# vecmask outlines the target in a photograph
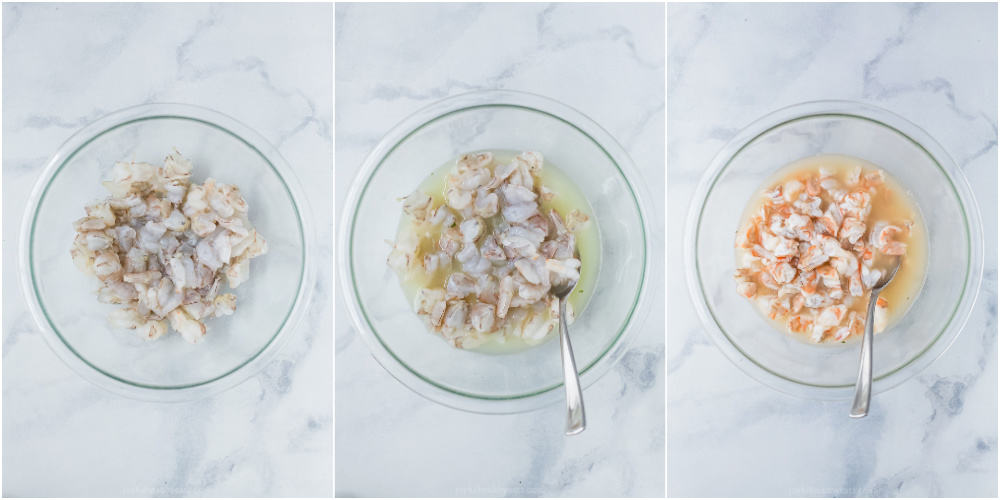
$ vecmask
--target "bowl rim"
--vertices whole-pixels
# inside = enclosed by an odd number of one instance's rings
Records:
[[[422,397],[452,408],[476,413],[499,414],[517,413],[536,409],[561,400],[562,396],[558,390],[562,382],[525,394],[510,396],[483,396],[455,390],[436,383],[411,369],[382,342],[367,319],[356,290],[352,262],[351,243],[358,203],[372,177],[382,162],[400,143],[425,126],[451,114],[482,108],[514,108],[543,114],[567,124],[588,138],[607,154],[630,190],[639,216],[643,245],[642,271],[631,310],[613,342],[589,364],[580,370],[581,385],[586,388],[607,372],[625,353],[636,330],[644,323],[649,311],[647,292],[652,265],[652,241],[649,225],[648,195],[627,152],[610,134],[593,120],[576,109],[550,98],[527,92],[494,89],[469,92],[448,97],[432,103],[411,114],[392,127],[365,158],[345,199],[338,237],[338,261],[339,279],[353,323],[374,358],[391,376]]]
[[[34,321],[51,350],[80,377],[114,394],[132,399],[159,402],[180,402],[204,398],[234,387],[260,371],[275,358],[301,320],[312,293],[314,275],[311,271],[314,257],[310,210],[298,180],[279,151],[259,133],[228,115],[202,106],[178,103],[146,103],[117,110],[93,121],[74,133],[58,147],[46,164],[34,185],[23,215],[19,237],[20,282],[22,291]],[[184,120],[217,129],[236,139],[257,153],[274,171],[290,195],[302,243],[302,262],[296,296],[280,327],[262,347],[248,359],[221,374],[200,382],[177,385],[158,385],[131,381],[106,371],[88,361],[63,339],[47,314],[35,282],[32,252],[34,226],[37,212],[52,181],[78,152],[105,134],[121,127],[145,121],[163,119]]]
[[[793,104],[771,112],[755,120],[734,135],[714,157],[698,185],[688,211],[684,238],[685,270],[689,294],[706,333],[728,359],[750,377],[771,388],[787,394],[808,399],[841,400],[853,397],[854,384],[833,386],[804,383],[779,374],[754,360],[733,343],[714,317],[701,281],[697,254],[698,232],[705,203],[715,184],[735,157],[747,146],[763,135],[791,123],[813,118],[832,117],[859,119],[887,128],[921,149],[941,171],[949,183],[962,211],[968,240],[968,260],[961,295],[946,324],[930,343],[910,360],[873,380],[873,393],[880,393],[895,387],[920,373],[950,348],[967,323],[980,291],[984,261],[984,245],[978,204],[964,174],[944,148],[926,131],[903,117],[883,108],[866,103],[846,100],[820,100]]]

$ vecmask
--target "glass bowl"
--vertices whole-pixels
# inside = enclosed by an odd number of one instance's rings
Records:
[[[573,180],[592,205],[601,240],[601,265],[591,301],[570,328],[577,365],[584,387],[596,381],[626,352],[628,335],[646,311],[645,292],[651,252],[644,198],[632,163],[624,149],[593,121],[566,105],[536,95],[507,91],[482,91],[452,97],[428,106],[402,121],[385,136],[364,162],[346,200],[340,235],[339,266],[342,286],[353,321],[377,361],[398,380],[422,396],[454,408],[483,413],[516,413],[563,399],[558,341],[550,341],[514,354],[489,354],[455,348],[428,330],[412,310],[396,276],[385,263],[402,214],[399,198],[412,192],[430,172],[463,153],[480,150],[539,151]]]
[[[923,216],[929,241],[925,283],[906,314],[874,339],[873,392],[882,392],[918,374],[951,345],[965,324],[978,293],[983,267],[983,239],[979,211],[965,177],[939,144],[917,126],[885,110],[858,102],[822,101],[794,105],[765,116],[738,133],[715,158],[696,191],[688,217],[685,241],[686,274],[692,299],[709,336],[731,361],[757,380],[786,393],[813,399],[846,399],[853,396],[858,367],[860,343],[811,345],[775,329],[736,290],[734,244],[741,214],[754,193],[779,168],[795,160],[819,154],[840,154],[866,159],[890,173],[914,199]]]
[[[202,397],[230,387],[255,374],[272,359],[299,318],[311,287],[310,227],[302,196],[289,168],[276,149],[254,131],[223,114],[203,108],[177,104],[148,104],[125,109],[99,119],[75,134],[51,157],[32,193],[21,228],[20,251],[22,289],[32,313],[48,344],[65,363],[87,380],[123,396],[154,401],[179,401]],[[188,344],[173,330],[156,341],[145,341],[128,330],[110,328],[106,316],[115,306],[97,302],[98,280],[79,271],[69,257],[74,234],[72,223],[84,215],[85,204],[108,196],[100,181],[109,179],[114,162],[125,159],[159,164],[175,148],[194,163],[193,181],[201,183],[208,177],[238,186],[248,203],[250,220],[267,240],[270,252],[253,260],[249,280],[236,289],[237,313],[207,321],[208,336],[199,345]]]

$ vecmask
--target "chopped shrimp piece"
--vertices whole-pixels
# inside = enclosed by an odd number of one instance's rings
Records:
[[[863,334],[864,323],[859,314],[854,311],[850,311],[845,326],[838,328],[834,334],[833,340],[841,342],[852,336]]]
[[[445,287],[446,295],[448,299],[452,299],[463,298],[468,295],[476,293],[476,281],[466,274],[461,272],[456,272],[447,277]]]
[[[567,214],[565,222],[567,229],[571,232],[575,232],[590,220],[591,218],[577,209],[573,209]]]
[[[871,269],[867,266],[862,266],[860,272],[860,277],[864,288],[869,289],[874,287],[882,277],[882,271],[878,269]]]
[[[857,185],[860,182],[863,170],[860,165],[853,168],[847,177],[847,181],[848,185],[853,186]]]
[[[457,170],[460,174],[470,170],[480,170],[490,167],[494,161],[494,155],[490,152],[480,152],[482,153],[466,154],[461,156],[457,162]]]
[[[790,331],[794,333],[804,333],[810,331],[813,325],[813,321],[809,316],[803,315],[796,315],[789,318],[787,325]]]
[[[523,186],[508,184],[501,187],[500,191],[503,195],[506,204],[511,205],[534,203],[538,196],[534,191]]]
[[[774,256],[778,258],[791,256],[797,254],[797,243],[793,240],[780,236],[776,236],[769,233],[763,233],[761,241],[764,248],[771,252]]]
[[[791,306],[789,297],[772,297],[770,300],[769,317],[774,320],[780,317],[786,316],[790,311]]]
[[[780,205],[786,202],[783,196],[783,190],[782,186],[778,186],[773,189],[765,193],[764,194],[766,204],[775,205]]]
[[[484,168],[474,168],[448,176],[448,183],[451,187],[459,191],[466,192],[473,192],[486,185],[491,180],[491,174],[489,170]]]
[[[863,296],[865,291],[861,277],[860,272],[857,272],[849,276],[849,291],[851,296],[858,297]]]
[[[577,281],[580,277],[580,268],[582,263],[577,259],[545,259],[545,267],[552,277],[560,282],[573,281]]]
[[[814,271],[811,271],[806,273],[802,273],[798,282],[804,301],[804,306],[813,309],[826,306],[831,303],[831,298],[820,292],[821,279],[818,273]]]
[[[428,318],[431,325],[436,328],[441,327],[444,323],[445,316],[448,306],[448,302],[443,299],[432,304],[430,311],[428,313]]]
[[[849,217],[844,218],[840,232],[841,238],[853,244],[860,240],[864,234],[866,230],[865,224],[859,219],[850,215]]]
[[[816,227],[826,234],[836,237],[839,230],[839,225],[835,219],[830,214],[830,210],[827,210],[821,218],[817,219]]]
[[[858,268],[858,258],[849,252],[844,251],[833,257],[830,260],[831,265],[835,268],[840,275],[848,275]]]
[[[806,183],[806,192],[809,196],[814,197],[819,196],[822,192],[822,188],[820,184],[818,179],[814,177],[810,177]]]
[[[452,227],[447,229],[442,233],[438,243],[438,246],[441,251],[450,256],[454,256],[461,249],[464,238],[461,231],[457,228]]]
[[[785,221],[786,236],[797,239],[801,241],[807,241],[813,238],[815,235],[814,225],[809,217],[798,213],[791,213]]]
[[[902,255],[906,253],[906,244],[892,239],[903,230],[897,226],[886,224],[880,222],[875,225],[872,230],[872,239],[871,244],[877,248],[879,252],[888,255]]]
[[[167,317],[172,328],[180,333],[184,339],[190,343],[200,343],[206,334],[206,328],[204,324],[188,315],[183,309],[175,308],[168,313]]]
[[[772,290],[777,290],[780,288],[778,283],[770,272],[762,269],[759,273],[758,278],[761,285]]]
[[[455,223],[455,214],[445,205],[441,205],[428,211],[427,221],[433,226],[452,227]]]
[[[821,209],[822,199],[816,196],[807,196],[809,197],[801,198],[793,204],[796,210],[803,214],[813,217],[820,217],[823,213]]]
[[[815,342],[820,342],[826,332],[840,324],[846,316],[847,312],[847,307],[842,304],[828,306],[823,309],[821,313],[817,316],[812,333],[811,339]]]
[[[837,271],[833,266],[826,264],[817,269],[817,274],[821,279],[823,285],[828,291],[829,296],[833,299],[839,299],[843,297],[842,285],[839,273]]]
[[[859,219],[865,219],[871,211],[871,197],[869,193],[865,191],[855,191],[847,194],[840,208],[844,213]]]
[[[492,217],[498,213],[499,209],[499,199],[496,193],[490,192],[486,192],[482,187],[475,193],[477,193],[473,203],[476,215],[486,218]]]
[[[469,313],[470,322],[473,328],[477,331],[483,333],[492,331],[495,320],[495,306],[479,302],[473,306]]]
[[[883,170],[876,170],[865,173],[861,176],[860,182],[866,187],[877,187],[883,184],[885,179]]]
[[[760,231],[759,227],[760,221],[760,217],[755,217],[753,221],[745,226],[738,234],[737,245],[740,248],[751,248],[760,243]]]
[[[507,205],[501,209],[502,214],[505,219],[512,222],[524,222],[534,215],[538,213],[538,208],[535,202],[512,205]]]
[[[786,262],[778,262],[773,265],[770,265],[766,267],[768,271],[774,279],[775,282],[779,284],[792,282],[796,274],[796,270],[791,265]]]
[[[497,305],[496,310],[496,314],[498,318],[504,318],[508,311],[515,292],[514,281],[510,275],[504,277],[500,280]]]
[[[416,218],[421,220],[425,218],[427,213],[427,210],[433,199],[428,195],[418,190],[403,198],[403,211]]]
[[[444,326],[453,329],[461,327],[465,323],[468,311],[468,305],[465,301],[459,300],[447,302],[447,308],[444,317]]]
[[[515,162],[525,167],[531,173],[536,173],[541,170],[543,163],[543,158],[541,154],[537,152],[525,152],[515,156]]]
[[[774,254],[759,244],[755,245],[751,248],[751,254],[755,257],[762,258],[766,260],[771,261],[775,260]]]
[[[514,262],[514,266],[529,283],[537,285],[547,281],[547,270],[545,265],[546,261],[537,257],[532,259],[522,258]]]
[[[791,306],[791,312],[796,313],[800,312],[805,305],[805,298],[802,294],[798,294],[793,296],[790,302]]]
[[[821,247],[816,245],[810,245],[805,253],[800,256],[799,265],[800,269],[805,270],[811,270],[823,264],[829,260],[829,255],[825,253]]]
[[[481,218],[475,217],[476,218],[467,219],[462,222],[459,227],[463,242],[468,243],[472,243],[476,241],[483,232],[485,228],[485,224]]]
[[[802,193],[806,186],[798,180],[792,179],[784,184],[782,188],[784,201],[790,203],[798,199],[799,194]]]
[[[863,266],[867,266],[871,267],[873,265],[875,253],[871,248],[865,246],[863,242],[859,242],[855,244],[853,250]]]
[[[447,205],[451,208],[460,211],[470,206],[473,200],[474,191],[468,190],[463,190],[455,187],[451,187],[446,190],[444,195]]]
[[[445,301],[446,297],[445,291],[441,289],[420,288],[417,293],[414,303],[414,310],[419,314],[430,314],[431,312],[438,303]]]
[[[482,257],[494,262],[506,262],[506,256],[495,234],[491,234],[483,240],[480,250]]]

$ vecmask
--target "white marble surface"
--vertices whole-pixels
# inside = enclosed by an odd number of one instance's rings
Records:
[[[412,112],[436,100],[468,90],[490,88],[518,89],[546,95],[576,107],[606,128],[631,153],[652,196],[652,228],[663,227],[664,6],[503,4],[477,5],[337,5],[335,25],[337,50],[336,181],[338,215],[346,192],[365,155],[391,126]],[[336,494],[347,496],[660,496],[664,494],[663,312],[655,306],[625,359],[585,392],[589,428],[579,437],[562,436],[564,410],[558,406],[515,416],[489,416],[464,413],[425,400],[396,381],[373,360],[338,297],[336,323]],[[662,304],[662,271],[655,271],[652,304]],[[663,232],[655,232],[654,255],[663,255]]]
[[[4,496],[328,496],[332,494],[332,396],[330,279],[332,114],[332,5],[93,4],[87,5],[4,4],[3,9],[3,490]],[[17,279],[17,236],[24,203],[46,160],[69,135],[98,117],[122,107],[153,101],[184,102],[218,109],[255,129],[280,149],[304,187],[314,215],[318,250],[316,287],[309,313],[278,357],[261,374],[216,397],[192,403],[167,405],[137,402],[111,395],[77,377],[48,349],[25,307]]]
[[[668,46],[669,214],[669,240],[668,437],[668,495],[675,496],[997,496],[997,5],[899,4],[683,5],[669,6]],[[711,344],[692,308],[684,279],[681,236],[693,190],[712,157],[740,128],[769,111],[801,101],[835,98],[860,100],[892,109],[928,130],[959,163],[972,184],[983,214],[987,258],[982,292],[966,329],[949,351],[920,376],[874,399],[871,417],[857,421],[848,419],[846,402],[821,403],[784,396],[746,377]]]

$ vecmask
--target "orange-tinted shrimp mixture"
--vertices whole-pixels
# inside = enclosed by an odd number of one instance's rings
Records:
[[[814,343],[840,342],[863,333],[868,294],[899,257],[905,255],[914,224],[912,219],[886,220],[887,211],[878,211],[872,216],[873,206],[891,199],[883,170],[856,166],[848,171],[838,171],[828,167],[801,170],[763,191],[758,209],[747,218],[737,235],[736,246],[740,261],[734,277],[740,294],[749,299],[770,319],[784,326],[788,332],[804,336]],[[886,327],[889,302],[884,298],[878,298],[875,315],[875,331],[881,331]]]

